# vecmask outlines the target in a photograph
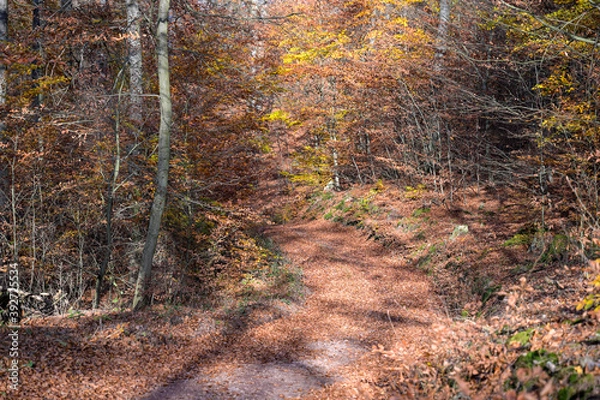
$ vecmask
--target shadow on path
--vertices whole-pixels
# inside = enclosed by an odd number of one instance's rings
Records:
[[[272,228],[267,233],[288,258],[303,269],[305,284],[311,292],[301,309],[296,313],[260,324],[252,323],[252,314],[247,316],[247,323],[240,324],[239,329],[224,336],[218,347],[204,353],[198,358],[197,375],[192,378],[181,378],[150,393],[140,400],[234,399],[265,400],[301,397],[307,393],[348,379],[348,368],[359,362],[372,346],[393,344],[399,336],[414,350],[425,337],[436,317],[434,299],[427,279],[422,273],[402,265],[383,246],[368,240],[354,229],[322,221],[313,221],[306,223]]]

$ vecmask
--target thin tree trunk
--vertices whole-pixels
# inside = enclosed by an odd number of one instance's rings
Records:
[[[332,144],[331,147],[333,166],[333,180],[334,188],[337,192],[341,190],[341,182],[339,170],[339,154],[336,145],[338,141],[337,134],[337,122],[336,118],[337,98],[337,82],[335,77],[328,78],[332,93],[332,106],[330,112],[329,120],[327,126],[328,126],[329,140]]]
[[[133,310],[142,308],[151,273],[152,263],[156,248],[162,216],[166,200],[170,152],[170,129],[172,121],[172,108],[171,103],[168,52],[168,24],[169,0],[159,0],[158,13],[157,41],[156,45],[161,117],[158,146],[158,160],[156,181],[157,185],[151,212],[147,236],[142,255],[142,261],[137,281],[133,302]]]
[[[0,0],[0,41],[4,42],[8,40],[8,0]],[[0,66],[0,106],[4,105],[6,101],[7,84],[6,71],[6,66],[2,63]],[[0,121],[0,131],[4,130],[4,123]]]
[[[111,258],[113,238],[112,231],[113,208],[114,200],[114,187],[110,183],[108,191],[108,196],[105,213],[106,223],[106,246],[102,261],[97,276],[94,301],[93,306],[94,309],[98,308],[99,306],[103,290],[103,283],[107,268]],[[113,172],[113,178],[115,175]]]
[[[16,183],[16,167],[18,160],[16,154],[18,154],[18,136],[13,139],[13,150],[14,154],[13,159],[11,165],[11,212],[12,222],[12,255],[14,263],[18,263],[19,243],[18,238],[17,203],[17,199],[15,187]]]
[[[438,72],[442,70],[443,58],[446,52],[447,48],[447,44],[448,30],[450,19],[450,0],[440,0],[440,7],[439,20],[437,32],[437,45],[435,54],[434,65],[434,71]]]
[[[68,11],[72,11],[73,9],[73,0],[62,0],[60,1],[61,7],[61,11],[65,12]]]
[[[339,172],[339,157],[337,149],[335,147],[335,142],[337,142],[337,138],[334,136],[332,136],[332,141],[334,142],[334,146],[332,148],[333,166],[334,172],[333,170],[333,175],[334,189],[337,191],[341,191],[341,182]]]
[[[117,188],[117,180],[120,170],[121,159],[120,148],[120,119],[121,91],[120,89],[115,114],[115,159],[112,174],[107,189],[107,201],[105,211],[106,225],[106,229],[105,233],[106,237],[105,250],[103,257],[97,276],[94,302],[93,307],[98,309],[103,291],[103,281],[112,255],[113,237],[113,232],[112,227],[115,192]]]
[[[36,269],[37,255],[37,247],[36,238],[37,234],[36,213],[36,193],[38,189],[38,183],[34,175],[33,190],[30,202],[30,206],[32,215],[31,230],[31,271],[29,291],[32,292],[34,291],[34,286]]]
[[[33,31],[41,27],[41,6],[44,0],[33,0],[34,7],[33,11],[32,26]],[[39,86],[36,82],[41,76],[42,69],[36,62],[31,71],[31,78],[34,83],[34,87]],[[32,102],[32,107],[37,108],[41,106],[42,102],[42,94],[38,92],[35,96]],[[42,45],[40,39],[36,39],[34,45],[34,51],[41,54],[42,49]]]
[[[142,67],[142,51],[140,31],[140,12],[138,0],[126,0],[127,24],[127,37],[128,53],[130,96],[131,101],[130,116],[131,120],[137,122],[141,121],[142,117],[143,72]]]

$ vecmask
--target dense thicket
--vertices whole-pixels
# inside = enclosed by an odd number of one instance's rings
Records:
[[[597,3],[587,0],[528,2],[480,1],[358,1],[305,1],[295,7],[297,14],[276,35],[283,63],[281,73],[288,91],[281,99],[276,114],[305,145],[296,149],[292,179],[325,186],[329,181],[336,188],[383,179],[395,180],[399,186],[425,184],[452,201],[455,189],[472,185],[483,186],[511,185],[527,196],[540,210],[539,229],[545,229],[545,214],[550,208],[561,213],[588,235],[594,236],[598,227],[598,63],[598,27],[600,10]],[[279,2],[281,8],[289,7],[286,2]]]
[[[137,273],[154,187],[157,135],[160,120],[155,49],[156,10],[153,2],[140,2],[140,15],[143,80],[140,97],[130,68],[132,48],[125,3],[80,3],[66,9],[56,2],[49,1],[37,4],[11,3],[9,9],[8,41],[2,43],[8,90],[2,110],[3,120],[0,186],[1,263],[19,263],[22,290],[55,294],[73,307],[89,306],[95,281],[103,263],[107,277],[103,292],[109,289],[112,300],[130,296]],[[261,34],[247,18],[254,10],[245,4],[209,2],[194,6],[182,1],[171,5],[169,35],[173,111],[171,171],[168,200],[157,257],[159,293],[176,297],[182,277],[189,273],[200,281],[215,275],[214,249],[223,234],[212,236],[225,213],[215,201],[243,198],[256,182],[261,165],[260,153],[264,143],[261,119],[273,84],[267,79],[272,68],[263,54],[255,52]]]
[[[451,202],[457,189],[471,185],[490,188],[510,184],[525,193],[543,212],[558,211],[578,228],[583,238],[596,236],[599,225],[598,173],[599,144],[598,103],[600,72],[597,61],[600,6],[593,0],[514,1],[382,0],[223,1],[179,2],[172,3],[169,37],[173,109],[171,177],[158,254],[158,293],[178,296],[184,276],[205,283],[227,268],[227,260],[215,250],[234,229],[226,222],[228,211],[218,202],[235,201],[252,192],[264,175],[266,159],[271,160],[285,180],[340,190],[354,184],[390,180],[401,186],[425,184]],[[87,305],[99,271],[105,266],[110,299],[129,296],[136,275],[153,191],[159,118],[155,56],[156,5],[143,0],[139,20],[126,13],[126,2],[80,2],[67,5],[54,1],[9,4],[8,35],[2,34],[2,117],[0,181],[0,255],[3,264],[19,263],[23,289],[32,292],[48,292]],[[135,69],[132,18],[141,25],[142,89]]]

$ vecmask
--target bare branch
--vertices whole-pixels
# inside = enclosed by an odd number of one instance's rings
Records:
[[[523,13],[529,16],[547,28],[555,32],[562,34],[566,36],[570,39],[576,41],[589,44],[596,46],[598,45],[598,41],[596,40],[580,36],[567,31],[561,27],[552,24],[546,19],[536,15],[531,12],[521,8],[515,6],[503,0],[500,2],[510,9],[519,12]],[[595,3],[590,0],[590,4],[595,7],[598,8],[600,4]],[[564,27],[565,26],[570,23],[565,23]]]
[[[297,12],[291,13],[286,15],[265,17],[260,16],[246,17],[238,17],[230,15],[225,15],[210,13],[206,13],[200,12],[195,9],[187,1],[183,1],[184,6],[189,13],[195,17],[200,18],[211,18],[227,20],[234,21],[247,21],[272,22],[277,21],[286,20],[295,16],[299,16],[305,13]]]

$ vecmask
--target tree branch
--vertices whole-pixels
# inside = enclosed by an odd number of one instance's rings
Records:
[[[269,22],[281,20],[285,20],[297,16],[304,15],[304,13],[299,12],[295,12],[285,15],[281,16],[261,17],[237,17],[229,15],[223,15],[208,13],[203,13],[196,10],[186,1],[184,5],[188,12],[192,15],[199,18],[212,18],[228,20],[235,21],[252,21]]]
[[[547,21],[547,19],[538,16],[524,9],[515,6],[503,0],[500,2],[510,9],[519,12],[526,14],[535,20],[551,30],[562,34],[566,36],[570,39],[576,41],[589,44],[596,46],[598,45],[598,41],[577,35],[567,31],[560,27],[554,25]],[[600,4],[593,2],[590,0],[590,4],[596,8],[600,8]],[[569,24],[566,22],[565,26]]]

